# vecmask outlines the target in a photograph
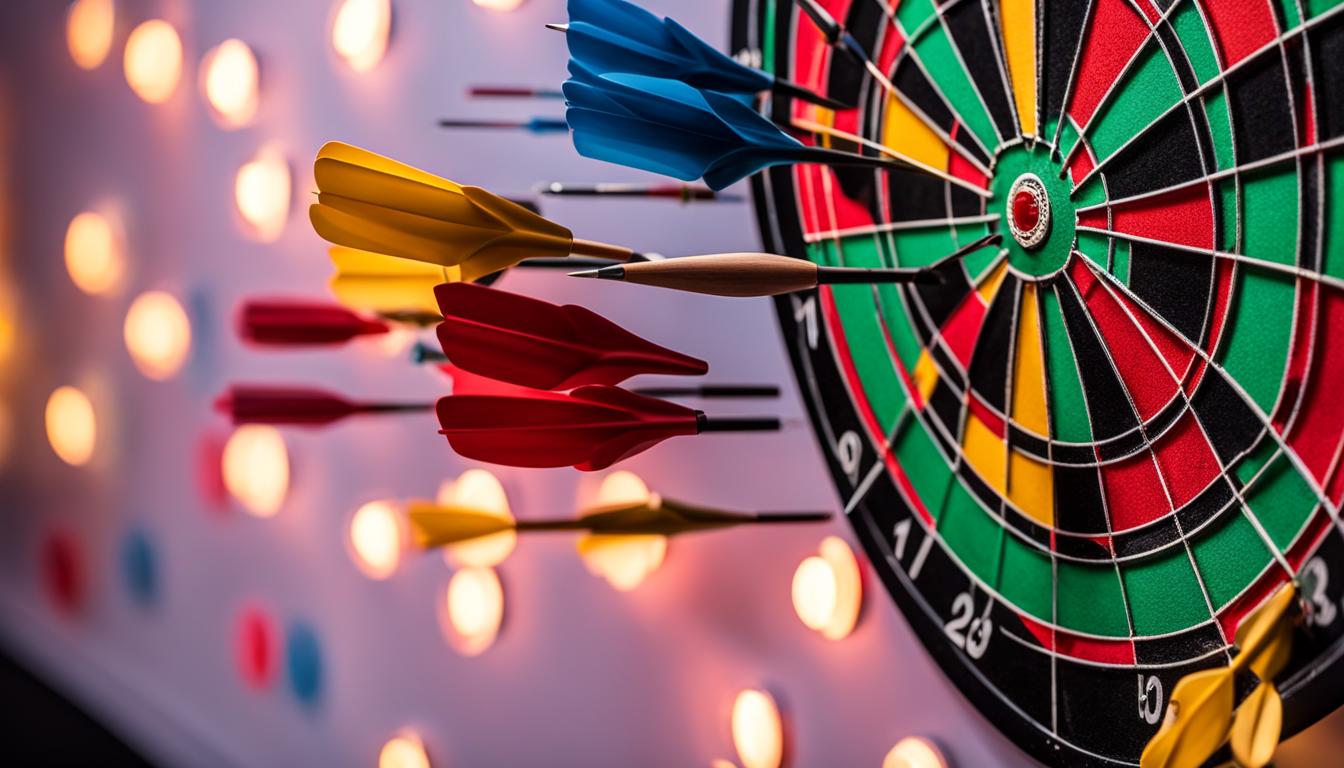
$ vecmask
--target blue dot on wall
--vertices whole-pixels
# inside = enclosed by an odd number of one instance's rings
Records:
[[[300,701],[307,705],[315,705],[321,697],[323,684],[323,666],[319,639],[315,631],[306,624],[299,622],[291,625],[288,631],[286,641],[286,655],[287,675],[291,690]]]
[[[133,527],[126,535],[121,546],[121,569],[126,588],[135,601],[147,607],[157,603],[160,589],[158,556],[151,535],[141,527]]]

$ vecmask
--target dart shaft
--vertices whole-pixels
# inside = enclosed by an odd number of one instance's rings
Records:
[[[710,418],[702,412],[697,412],[698,427],[701,433],[712,432],[742,432],[765,431],[779,431],[781,424],[780,419],[773,417],[739,417],[735,418],[721,417]]]
[[[563,184],[556,181],[539,187],[539,191],[543,194],[555,196],[572,196],[643,197],[681,200],[682,202],[699,201],[714,201],[725,202],[742,200],[739,196],[722,194],[706,187],[695,185],[654,185],[611,183],[587,184]]]
[[[772,385],[703,385],[684,387],[635,387],[630,390],[637,394],[652,397],[689,397],[712,398],[774,398],[779,396],[779,388]]]
[[[563,94],[560,90],[513,86],[474,86],[468,89],[468,96],[475,98],[543,98],[552,99],[563,98]]]

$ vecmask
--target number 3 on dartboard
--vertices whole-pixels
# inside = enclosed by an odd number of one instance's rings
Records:
[[[952,607],[952,618],[945,625],[944,629],[947,637],[974,659],[982,658],[987,649],[994,625],[988,615],[988,603],[985,615],[973,618],[974,610],[974,600],[968,592],[962,592],[955,597]]]
[[[1137,677],[1138,683],[1138,713],[1140,718],[1151,725],[1156,724],[1161,717],[1163,702],[1163,690],[1161,682],[1156,676],[1148,675],[1147,677],[1140,672]]]

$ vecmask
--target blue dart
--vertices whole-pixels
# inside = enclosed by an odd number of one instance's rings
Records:
[[[547,26],[566,33],[570,55],[588,69],[598,74],[621,72],[678,80],[694,87],[747,97],[768,90],[832,109],[853,107],[817,94],[807,88],[738,62],[670,18],[661,19],[653,14],[624,0],[568,0],[570,24]]]
[[[577,151],[584,156],[669,176],[685,181],[702,178],[709,187],[717,191],[770,166],[807,162],[887,168],[906,168],[925,172],[929,169],[893,157],[877,157],[802,144],[734,96],[697,88],[680,81],[627,73],[597,74],[571,59],[571,78],[562,86],[567,99],[567,119]]]

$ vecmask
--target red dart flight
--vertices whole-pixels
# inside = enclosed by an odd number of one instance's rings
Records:
[[[655,345],[583,307],[551,303],[469,283],[451,283],[438,286],[434,291],[445,320],[436,331],[444,352],[453,364],[472,373],[532,388],[561,390],[593,384],[612,385],[639,374],[703,375],[709,368],[704,361]]]
[[[650,397],[640,396],[614,386],[588,385],[566,393],[543,392],[539,396],[457,395],[441,398],[436,407],[442,431],[455,451],[464,457],[504,465],[523,467],[552,467],[571,466],[584,471],[601,470],[671,437],[710,431],[754,431],[779,429],[779,421],[773,418],[709,419],[703,412]]]
[[[268,299],[255,299],[244,302],[237,315],[237,327],[240,338],[255,344],[269,346],[298,346],[342,344],[358,336],[387,333],[390,327],[381,320],[363,317],[335,304],[300,300]]]

